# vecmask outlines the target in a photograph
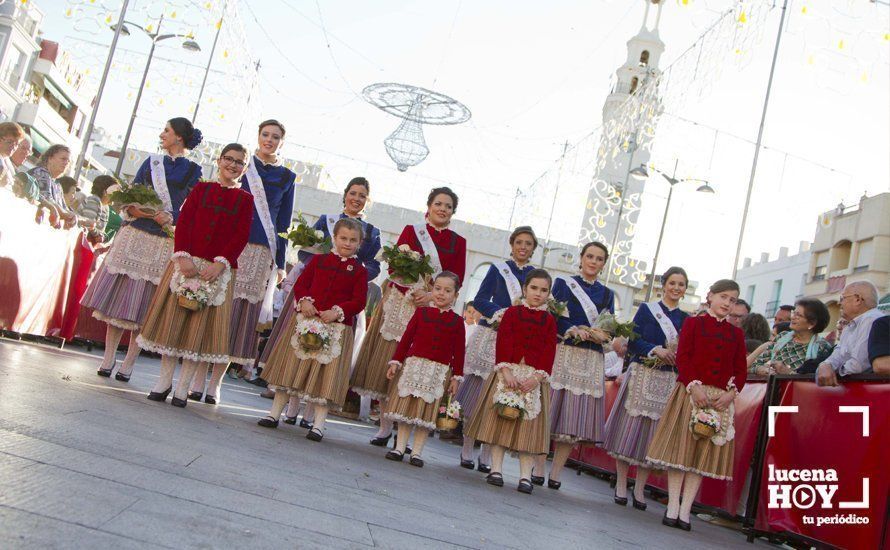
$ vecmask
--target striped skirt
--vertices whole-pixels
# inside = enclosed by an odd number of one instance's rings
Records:
[[[252,303],[244,299],[234,299],[232,305],[232,318],[229,331],[229,354],[231,362],[242,365],[252,364],[257,355],[259,335],[258,324],[262,303]]]
[[[288,294],[284,302],[284,306],[280,315],[273,326],[272,331],[259,358],[258,364],[262,369],[268,361],[271,354],[280,339],[285,336],[285,340],[289,342],[294,325],[291,323],[291,332],[289,333],[284,329],[295,319],[296,315],[293,305],[294,301],[294,293],[293,288]]]
[[[289,321],[281,328],[281,335],[275,342],[261,376],[268,383],[268,387],[276,391],[284,391],[290,395],[297,396],[310,403],[326,405],[336,409],[342,408],[349,388],[348,384],[349,370],[351,365],[354,337],[352,327],[348,326],[343,330],[341,344],[341,354],[330,363],[322,364],[315,360],[298,358],[290,340],[294,332],[297,321],[297,315],[291,315]]]
[[[350,386],[357,394],[381,401],[385,401],[389,390],[389,380],[385,377],[389,362],[392,358],[399,341],[392,341],[384,340],[380,332],[384,315],[384,304],[388,292],[398,292],[387,285],[380,303],[376,308],[366,332],[356,359],[350,382]]]
[[[229,354],[231,362],[239,364],[251,364],[257,356],[259,333],[261,329],[258,324],[269,276],[272,259],[271,250],[266,246],[250,243],[245,247],[238,259],[238,269],[235,275],[234,286],[234,298],[232,308],[232,320],[230,325]]]
[[[92,310],[93,317],[112,326],[127,330],[139,330],[143,323],[153,296],[173,249],[173,239],[153,235],[126,225],[121,231],[94,277],[81,300],[81,305]]]
[[[421,398],[410,395],[403,397],[399,395],[398,385],[402,372],[400,371],[390,382],[390,387],[387,400],[383,414],[384,418],[397,422],[432,430],[436,428],[436,422],[438,411],[442,398],[435,399],[432,403],[428,403]],[[443,398],[451,378],[450,370],[443,379]]]
[[[696,473],[705,477],[724,480],[732,480],[734,453],[734,438],[719,447],[709,439],[695,439],[689,425],[692,415],[692,402],[683,384],[677,383],[659,422],[652,440],[646,453],[646,460],[661,467]],[[702,386],[706,389],[710,386]]]
[[[229,333],[233,287],[230,279],[226,294],[226,300],[222,305],[205,307],[197,311],[192,311],[178,305],[176,296],[170,289],[170,281],[174,271],[172,260],[166,269],[148,310],[142,330],[137,340],[141,348],[163,355],[178,357],[195,361],[205,361],[211,363],[228,363]]]
[[[456,394],[453,399],[460,403],[463,417],[464,426],[468,426],[472,418],[479,403],[479,398],[485,383],[486,379],[474,374],[465,374]]]
[[[476,410],[465,432],[470,437],[480,442],[504,447],[515,452],[535,454],[546,454],[550,447],[549,419],[550,401],[550,389],[548,382],[542,382],[538,389],[541,393],[541,412],[532,420],[525,419],[509,420],[500,417],[494,405],[494,398],[497,388],[497,373],[493,373],[486,380]]]
[[[659,421],[644,415],[631,416],[627,410],[626,405],[629,398],[629,389],[633,370],[628,370],[622,383],[606,424],[604,440],[602,446],[610,456],[636,466],[640,466],[652,469],[662,469],[662,467],[646,461],[646,454],[653,437]]]
[[[552,441],[573,444],[580,442],[598,443],[602,441],[606,418],[604,397],[595,397],[588,392],[603,385],[603,371],[592,367],[603,363],[603,355],[600,351],[566,347],[569,354],[558,353],[553,369],[552,379],[563,381],[575,379],[576,385],[551,390],[550,399],[550,427]],[[578,361],[586,368],[591,367],[590,371],[583,374],[575,371]],[[591,377],[601,377],[592,381]]]

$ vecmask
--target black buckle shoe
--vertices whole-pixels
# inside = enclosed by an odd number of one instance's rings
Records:
[[[467,469],[473,470],[475,466],[475,464],[473,460],[468,460],[461,458],[460,461],[460,467]]]
[[[164,402],[169,394],[172,390],[172,386],[163,392],[155,392],[153,391],[148,394],[147,399],[158,402]]]
[[[477,459],[477,469],[479,472],[488,474],[491,473],[491,469],[490,465],[486,465],[481,463],[481,459]]]
[[[682,530],[687,531],[691,531],[691,523],[680,520],[678,516],[676,522],[675,527]]]
[[[530,479],[531,483],[534,485],[543,486],[545,479],[543,476],[538,476],[532,475]]]
[[[634,508],[641,511],[645,511],[647,508],[647,503],[643,501],[638,501],[635,496],[635,494],[632,494],[632,504],[633,508]]]
[[[319,442],[323,440],[324,435],[322,431],[317,428],[313,427],[307,432],[306,437],[308,439],[315,442]]]
[[[517,489],[517,491],[527,494],[532,494],[533,490],[533,485],[528,479],[522,478],[524,479],[520,479]]]
[[[391,450],[386,453],[385,458],[389,460],[394,461],[401,462],[404,457],[404,453],[397,450]]]
[[[110,368],[112,369],[98,369],[97,371],[97,375],[101,377],[107,377],[105,378],[111,377],[111,375],[114,369],[114,367]]]
[[[409,460],[409,464],[413,466],[421,468],[424,466],[424,462],[420,457],[416,455],[412,455]]]
[[[115,379],[119,381],[125,382],[129,382],[131,377],[131,375],[126,375],[119,372],[115,375]]]
[[[662,524],[669,527],[676,527],[679,520],[679,518],[668,518],[667,514],[666,510],[662,520]]]
[[[278,419],[273,419],[270,417],[265,417],[260,419],[257,423],[259,426],[269,428],[277,428],[279,423]]]
[[[491,485],[499,487],[503,487],[504,483],[502,474],[498,472],[491,472],[486,477],[486,482]]]
[[[305,419],[301,418],[299,422],[299,424],[300,428],[309,429],[313,428],[313,423],[306,421]],[[372,439],[371,445],[377,445]],[[379,446],[384,446],[386,445],[385,441],[383,445],[378,445]]]
[[[393,434],[391,433],[385,437],[374,437],[370,442],[371,445],[381,447],[386,447]],[[305,427],[301,420],[301,427]],[[309,428],[311,429],[311,424],[309,424]]]
[[[215,405],[218,403],[216,397],[208,394],[204,396],[204,401],[206,404]]]
[[[617,490],[614,496],[614,500],[615,504],[622,506],[626,506],[628,502],[628,498],[626,497],[621,497],[617,496]]]
[[[203,392],[197,392],[189,391],[187,396],[188,400],[196,401],[200,402],[203,396]]]
[[[548,480],[547,484],[549,489],[559,490],[561,486],[561,482],[556,480],[548,479]]]
[[[185,408],[187,404],[187,400],[181,399],[178,398],[174,396],[171,400],[171,405],[172,405],[179,408]]]
[[[297,417],[288,417],[286,416],[283,422],[286,424],[291,425],[296,425],[297,421]]]

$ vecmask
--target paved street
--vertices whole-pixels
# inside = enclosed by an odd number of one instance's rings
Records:
[[[142,357],[129,384],[95,376],[98,358],[76,348],[62,350],[0,339],[0,539],[4,548],[316,548],[406,547],[613,548],[752,548],[740,533],[694,519],[691,534],[660,525],[664,507],[653,502],[646,513],[614,505],[608,483],[568,470],[560,492],[537,487],[531,497],[516,492],[517,461],[508,458],[505,488],[486,486],[482,474],[458,468],[458,447],[432,438],[425,451],[426,467],[420,469],[384,460],[384,450],[366,444],[375,427],[332,418],[323,443],[306,441],[305,430],[283,424],[275,431],[256,426],[256,419],[266,412],[270,401],[259,398],[256,387],[226,379],[220,407],[190,402],[184,410],[144,399],[157,376],[158,361]]]

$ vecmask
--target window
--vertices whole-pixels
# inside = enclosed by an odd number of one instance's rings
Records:
[[[823,280],[826,278],[827,270],[827,265],[819,265],[821,266],[816,266],[812,280],[817,281]]]
[[[640,65],[644,66],[648,65],[650,54],[648,50],[643,50],[640,57]]]
[[[774,281],[772,289],[771,300],[776,301],[780,300],[783,282],[784,281],[780,279]]]
[[[18,90],[20,84],[27,64],[27,55],[14,45],[10,51],[6,66],[4,68],[0,77],[5,82],[14,89]]]
[[[783,280],[775,280],[773,283],[770,301],[767,304],[765,311],[765,315],[768,317],[774,316],[780,304],[782,287]]]
[[[851,253],[851,242],[846,240],[839,242],[832,248],[829,261],[829,272],[833,274],[839,271],[845,270],[850,267]]]
[[[749,304],[753,304],[754,300],[756,285],[749,285],[747,289],[746,296],[746,300]]]
[[[629,92],[631,94],[633,94],[636,90],[639,82],[638,77],[633,77],[631,81],[631,84]]]
[[[854,271],[858,272],[868,270],[871,259],[873,256],[873,238],[859,243],[858,253],[856,259]]]

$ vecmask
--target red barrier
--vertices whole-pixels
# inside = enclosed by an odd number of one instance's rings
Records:
[[[846,548],[879,548],[888,541],[888,491],[890,487],[890,384],[883,382],[848,382],[837,388],[820,388],[810,381],[781,381],[779,406],[798,406],[798,413],[780,413],[776,419],[774,437],[767,439],[762,482],[758,505],[756,528],[763,531],[781,532],[787,531]],[[837,481],[779,481],[780,470],[830,470],[836,471]],[[770,491],[781,495],[782,485],[791,485],[790,490],[799,490],[797,507],[792,499],[788,508],[770,507]],[[823,508],[823,497],[813,493],[805,485],[825,485],[825,491],[836,485],[838,489],[829,502],[830,508]],[[868,436],[863,436],[863,414],[837,411],[839,406],[868,406]],[[854,503],[863,500],[863,478],[868,478],[868,508],[844,507],[843,502]],[[843,524],[824,523],[836,519],[840,517]],[[868,521],[867,524],[848,523],[850,520]],[[771,466],[775,478],[769,478]]]
[[[735,403],[735,460],[733,472],[733,480],[729,482],[704,478],[697,503],[725,511],[733,516],[742,514],[746,488],[746,480],[754,450],[760,413],[767,385],[761,381],[752,380],[746,384]],[[570,457],[586,465],[614,473],[615,469],[614,459],[599,447],[585,446],[582,450],[574,449]],[[619,388],[617,382],[607,380],[605,391],[607,415],[611,410]],[[667,482],[665,474],[652,474],[647,484],[667,491]],[[635,468],[631,468],[629,474],[632,479],[635,475]]]

